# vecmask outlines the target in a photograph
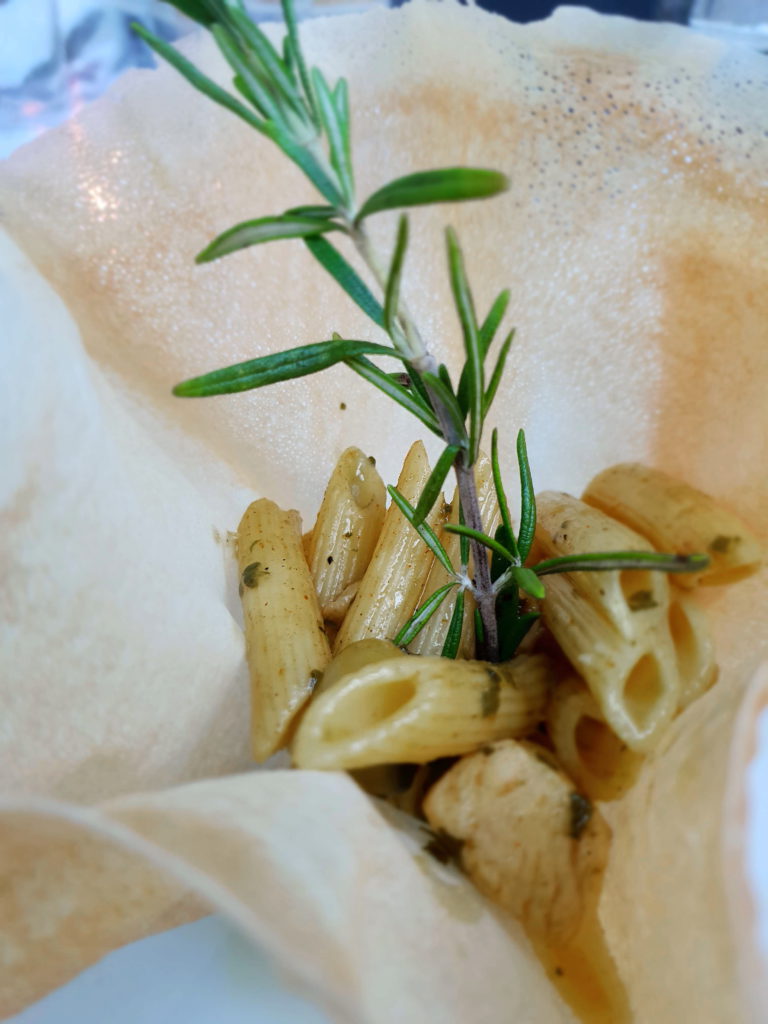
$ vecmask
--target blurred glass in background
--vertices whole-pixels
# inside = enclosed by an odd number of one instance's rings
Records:
[[[190,31],[192,24],[167,4],[156,0],[0,0],[0,157],[77,111],[81,106],[102,93],[113,78],[127,67],[152,65],[154,61],[148,48],[130,31],[131,21],[138,21],[169,41]],[[728,40],[768,50],[768,0],[590,0],[584,5],[605,13],[686,23],[700,31]],[[523,22],[548,16],[557,5],[556,0],[479,0],[482,6]],[[299,17],[360,11],[375,4],[398,4],[402,0],[295,0]],[[280,19],[279,0],[245,0],[254,20],[264,21]]]
[[[81,106],[101,94],[115,77],[130,66],[150,66],[155,63],[150,51],[131,31],[131,22],[138,21],[165,39],[173,40],[194,28],[193,23],[159,0],[0,0],[0,159],[10,154],[15,148],[78,110]],[[388,0],[295,0],[299,18],[314,14],[341,13],[362,9]],[[281,18],[279,0],[247,0],[246,5],[254,19],[262,22]]]

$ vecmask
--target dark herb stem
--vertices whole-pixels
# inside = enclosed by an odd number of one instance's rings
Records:
[[[495,605],[496,596],[491,578],[487,549],[478,540],[471,540],[470,544],[474,573],[472,584],[472,591],[483,626],[483,636],[478,638],[476,655],[479,659],[495,662],[499,661],[499,644]],[[462,451],[457,458],[455,468],[464,520],[467,526],[482,532],[483,527],[474,475],[471,467],[466,463],[467,455]]]
[[[397,328],[392,337],[394,343],[409,359],[420,373],[427,371],[437,374],[437,363],[427,350],[417,326],[401,296],[398,305]],[[386,294],[387,272],[373,247],[367,232],[363,225],[355,225],[348,222],[349,232],[356,249],[381,289],[382,294]],[[448,443],[456,443],[449,440]]]
[[[493,662],[498,661],[499,651],[495,607],[496,595],[491,577],[487,551],[479,541],[471,540],[470,545],[474,566],[474,576],[471,589],[483,624],[483,637],[478,639],[476,656]],[[474,474],[463,446],[464,439],[458,436],[450,415],[439,395],[425,383],[428,394],[447,444],[462,448],[454,463],[460,499],[467,527],[480,531],[483,527]],[[397,319],[402,327],[406,347],[398,344],[398,339],[393,337],[393,342],[406,354],[418,372],[438,374],[438,365],[433,355],[429,352],[413,319],[404,302],[400,298]],[[365,229],[358,225],[350,225],[350,234],[360,256],[373,275],[383,292],[386,291],[387,275]]]

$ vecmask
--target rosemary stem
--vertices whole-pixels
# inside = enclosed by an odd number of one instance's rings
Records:
[[[434,358],[427,350],[414,319],[409,312],[403,299],[400,298],[397,319],[400,329],[400,336],[393,337],[393,342],[402,351],[420,372],[437,372],[437,364]],[[351,236],[358,252],[377,282],[383,293],[387,291],[387,273],[372,245],[369,237],[363,226],[351,227]]]
[[[474,569],[472,590],[483,626],[484,638],[477,645],[477,656],[493,662],[498,661],[499,649],[495,607],[496,595],[491,578],[487,550],[479,541],[470,540]],[[474,474],[465,454],[462,450],[454,464],[460,499],[466,524],[473,529],[483,532],[483,526]],[[407,343],[408,358],[419,372],[437,373],[437,362],[426,346],[411,315],[401,299],[398,315]],[[370,270],[382,290],[386,291],[386,274],[365,230],[359,227],[350,232],[359,254]],[[438,395],[425,385],[440,425],[443,437],[447,444],[461,444],[447,409]]]
[[[473,593],[483,626],[484,636],[482,643],[477,644],[477,656],[492,662],[499,661],[499,644],[495,605],[496,596],[491,578],[487,549],[478,540],[470,540],[470,549],[473,560]],[[467,465],[465,452],[461,452],[454,464],[464,518],[467,526],[482,532],[484,528],[480,511],[474,474],[471,466]]]

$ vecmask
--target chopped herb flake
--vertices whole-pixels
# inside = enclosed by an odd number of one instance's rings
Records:
[[[254,562],[246,566],[241,575],[241,582],[244,587],[251,589],[256,587],[260,578],[269,573],[269,568],[263,567],[261,562]]]
[[[424,848],[425,852],[429,853],[442,864],[446,864],[452,861],[460,863],[462,849],[465,841],[456,837],[442,829],[434,831],[423,825],[422,830],[430,837]]]
[[[489,681],[487,687],[483,691],[481,695],[481,713],[483,717],[489,717],[494,715],[498,711],[500,700],[501,677],[499,673],[490,667],[486,669]]]
[[[642,610],[652,609],[658,607],[658,602],[656,602],[650,590],[639,590],[629,596],[627,602],[630,610],[634,612]]]
[[[576,791],[572,791],[569,796],[570,810],[570,826],[569,833],[571,837],[578,840],[582,835],[590,820],[593,812],[593,808],[589,799]]]
[[[733,545],[738,544],[742,538],[736,536],[717,535],[709,545],[709,550],[714,553],[723,554],[727,553]]]

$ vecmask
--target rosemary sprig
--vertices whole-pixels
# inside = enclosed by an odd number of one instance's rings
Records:
[[[453,228],[446,229],[446,241],[451,289],[464,340],[465,362],[455,388],[448,369],[433,357],[401,295],[409,232],[407,216],[401,214],[391,257],[386,261],[374,249],[366,229],[366,219],[380,212],[437,203],[487,199],[510,187],[505,174],[486,168],[453,167],[415,172],[385,184],[358,204],[355,187],[348,85],[343,78],[332,84],[318,68],[308,68],[300,44],[293,0],[281,0],[286,29],[281,53],[247,15],[243,0],[166,0],[210,31],[232,72],[235,95],[216,84],[169,45],[136,24],[134,30],[199,91],[271,140],[301,169],[325,201],[242,222],[221,233],[198,254],[196,262],[208,262],[248,247],[286,239],[302,239],[308,250],[352,300],[389,339],[390,345],[343,338],[335,332],[330,339],[244,362],[179,383],[173,393],[186,398],[240,392],[321,371],[341,362],[386,394],[444,440],[445,447],[414,508],[393,486],[390,497],[450,575],[450,580],[427,597],[394,639],[408,645],[454,589],[458,591],[442,654],[455,658],[460,647],[467,589],[473,594],[477,655],[492,660],[511,657],[537,616],[521,595],[540,601],[546,594],[541,578],[551,573],[642,568],[670,572],[700,571],[708,561],[705,555],[662,555],[650,552],[609,552],[554,558],[526,567],[536,527],[536,507],[523,430],[516,437],[521,497],[521,522],[515,534],[502,479],[496,430],[492,438],[492,470],[502,521],[493,538],[483,528],[472,466],[479,454],[484,424],[500,383],[515,333],[507,332],[489,377],[484,363],[510,303],[509,291],[501,291],[482,323],[478,323],[462,250]],[[456,569],[426,518],[453,467],[459,490],[459,523],[444,528],[460,536],[460,566]],[[381,291],[378,297],[327,236],[334,233],[346,234]],[[405,372],[385,372],[369,356],[399,358]]]

